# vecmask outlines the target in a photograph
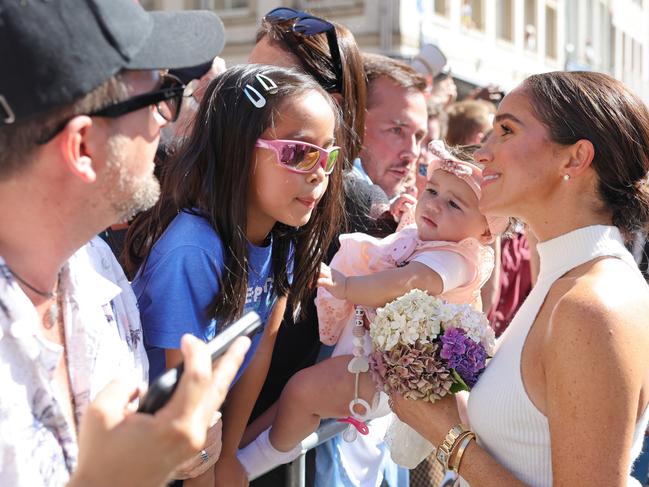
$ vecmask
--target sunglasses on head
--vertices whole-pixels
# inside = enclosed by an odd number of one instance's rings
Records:
[[[268,12],[264,18],[265,21],[275,24],[287,23],[292,20],[291,28],[293,32],[306,36],[311,36],[323,33],[326,33],[327,40],[331,56],[331,60],[336,78],[333,84],[323,78],[316,73],[312,73],[324,89],[329,92],[342,92],[343,72],[338,41],[335,28],[333,24],[323,19],[311,15],[305,12],[296,10],[291,8],[279,7]]]
[[[126,100],[113,104],[88,114],[88,115],[115,118],[151,105],[155,105],[158,112],[167,122],[175,122],[178,118],[180,111],[184,92],[186,87],[176,76],[166,74],[161,77],[161,84],[156,90],[135,96]]]
[[[293,172],[298,173],[305,174],[313,172],[317,169],[318,165],[324,169],[325,174],[330,174],[333,170],[340,154],[340,147],[335,146],[325,149],[313,144],[300,141],[290,140],[274,140],[258,139],[256,147],[274,151],[277,157],[277,161],[280,165]]]

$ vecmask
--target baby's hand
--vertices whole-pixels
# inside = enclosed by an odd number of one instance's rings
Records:
[[[396,222],[400,222],[400,221],[404,214],[410,210],[412,206],[417,203],[417,199],[413,195],[406,193],[402,193],[391,203],[390,208],[390,212]]]
[[[339,272],[322,263],[320,270],[320,274],[317,283],[319,287],[323,287],[335,297],[339,299],[345,299],[346,295],[346,283],[347,277]]]

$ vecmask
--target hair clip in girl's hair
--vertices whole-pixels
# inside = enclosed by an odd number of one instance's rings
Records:
[[[270,78],[262,74],[257,74],[256,77],[257,80],[262,86],[266,91],[266,92],[270,94],[274,94],[278,92],[278,87],[276,83]]]
[[[263,108],[266,104],[266,98],[255,88],[249,84],[246,84],[244,88],[244,93],[246,96],[256,108]],[[270,78],[262,74],[257,74],[255,78],[260,86],[269,94],[275,94],[278,90],[277,84]]]

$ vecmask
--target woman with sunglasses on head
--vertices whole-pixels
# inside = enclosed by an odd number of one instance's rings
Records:
[[[467,414],[469,424],[462,424],[455,400],[445,398],[432,405],[392,395],[396,413],[444,453],[438,457],[473,487],[508,486],[593,486],[622,487],[640,484],[630,477],[631,466],[639,454],[649,419],[649,288],[624,244],[638,231],[646,232],[649,221],[649,110],[625,85],[605,74],[588,72],[555,72],[531,76],[503,99],[495,116],[492,134],[476,153],[475,160],[485,166],[480,209],[488,215],[512,215],[526,222],[539,243],[540,269],[535,285],[497,344],[496,353],[469,395]]]
[[[395,230],[396,226],[393,221],[387,221],[379,218],[384,210],[382,206],[390,203],[379,186],[363,184],[351,176],[352,162],[358,157],[362,147],[365,127],[366,99],[366,81],[361,54],[352,33],[344,26],[290,8],[280,7],[269,12],[262,20],[261,27],[257,34],[257,41],[247,62],[298,68],[314,78],[335,100],[342,114],[342,122],[338,130],[337,137],[345,170],[344,187],[346,213],[348,230],[362,231],[384,237]]]
[[[137,218],[150,231],[144,240],[128,242],[130,252],[144,261],[132,283],[140,308],[152,380],[180,361],[179,346],[181,334],[190,333],[206,341],[211,339],[245,311],[255,310],[266,324],[263,332],[256,335],[223,410],[223,446],[220,461],[210,470],[217,454],[203,456],[205,473],[185,485],[214,485],[214,476],[218,485],[245,485],[248,481],[235,456],[248,417],[266,374],[277,330],[290,289],[292,311],[303,305],[338,221],[341,172],[334,136],[338,123],[338,112],[330,97],[313,79],[293,70],[263,66],[239,66],[220,74],[209,86],[200,105],[194,127],[163,175],[162,197],[153,209]]]
[[[344,123],[340,126],[340,132],[344,135],[338,137],[344,156],[348,162],[356,157],[361,147],[364,127],[366,89],[361,56],[353,36],[347,28],[293,9],[283,7],[272,10],[263,18],[261,27],[257,34],[256,44],[248,59],[249,63],[267,64],[298,68],[315,79],[323,88],[335,98],[341,109]]]
[[[343,176],[345,225],[339,225],[336,233],[361,232],[377,237],[385,237],[397,228],[389,212],[389,200],[382,189],[354,176],[351,171],[352,163],[359,155],[362,146],[365,127],[366,97],[366,81],[360,51],[351,32],[343,26],[293,9],[281,7],[269,12],[263,19],[257,35],[257,42],[249,57],[249,62],[295,67],[312,76],[329,92],[341,109],[343,121],[337,135],[346,171]],[[304,318],[296,323],[288,312],[280,329],[269,373],[253,413],[253,418],[259,417],[244,434],[244,444],[253,439],[271,424],[277,401],[285,385],[294,374],[316,362],[320,351],[314,289]],[[337,439],[317,450],[318,476],[323,469],[322,464],[336,459],[329,454]],[[284,468],[255,481],[256,485],[276,485],[283,482]],[[397,485],[398,468],[387,458],[383,465],[388,465],[388,478],[395,479],[391,484]],[[338,249],[338,240],[336,238],[327,253],[327,263]],[[328,474],[322,474],[326,484],[333,482]],[[358,441],[354,448],[360,449]]]

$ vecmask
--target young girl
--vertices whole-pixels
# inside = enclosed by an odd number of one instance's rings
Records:
[[[478,210],[482,172],[476,165],[455,158],[439,143],[433,143],[433,148],[441,161],[431,170],[424,194],[418,200],[415,212],[415,224],[381,240],[359,233],[340,236],[341,247],[331,263],[331,268],[322,265],[317,301],[321,340],[326,344],[337,344],[332,357],[295,375],[287,385],[280,399],[277,414],[272,427],[239,452],[239,458],[249,474],[256,475],[274,465],[291,461],[300,451],[299,442],[317,428],[321,418],[351,415],[364,420],[388,414],[384,393],[378,394],[367,370],[367,359],[356,357],[350,361],[350,356],[359,337],[353,331],[356,319],[355,305],[360,305],[370,322],[375,309],[415,288],[421,289],[452,302],[480,305],[480,287],[488,279],[493,267],[493,252],[486,244],[505,230],[508,222],[505,218],[487,219]],[[369,335],[360,339],[366,354],[370,352]],[[360,372],[357,396],[351,373]]]
[[[129,255],[143,262],[132,284],[140,306],[151,379],[180,362],[180,337],[187,332],[208,341],[245,311],[255,310],[267,324],[264,332],[255,336],[223,413],[223,449],[220,457],[226,466],[222,478],[236,476],[237,465],[235,451],[268,367],[279,317],[268,320],[274,306],[279,308],[290,287],[292,307],[297,311],[311,285],[337,223],[341,175],[337,160],[339,149],[333,139],[339,116],[330,97],[312,78],[288,69],[257,65],[234,67],[214,79],[205,94],[188,140],[163,174],[162,201],[133,224],[133,234],[140,235],[145,227],[147,238],[127,242]],[[216,461],[207,454],[201,456],[206,464]]]

